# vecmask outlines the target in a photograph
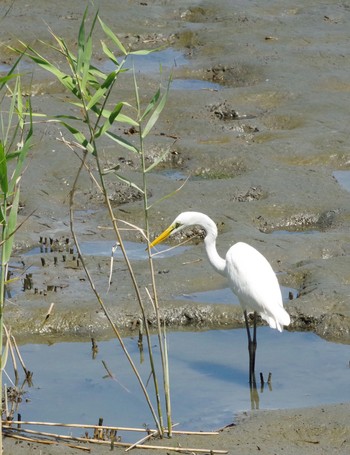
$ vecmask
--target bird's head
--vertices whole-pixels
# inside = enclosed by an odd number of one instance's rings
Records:
[[[171,225],[156,238],[150,245],[151,248],[160,243],[170,236],[176,233],[189,226],[198,225],[202,226],[207,232],[209,224],[214,224],[207,215],[197,212],[184,212],[178,215]]]

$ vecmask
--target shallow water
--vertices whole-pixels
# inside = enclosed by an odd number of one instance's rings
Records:
[[[114,258],[122,258],[123,256],[121,249],[117,247],[114,252],[113,250],[116,245],[116,241],[104,240],[95,240],[97,241],[81,242],[80,247],[83,255],[92,256],[106,256],[110,257],[113,253]],[[137,242],[125,241],[124,245],[130,260],[143,260],[148,259],[148,254],[146,250],[146,244]],[[165,245],[159,245],[154,251],[153,257],[158,258],[162,258],[180,254],[191,247],[180,246],[176,248],[169,249],[169,247]],[[49,253],[53,252],[50,248],[40,245],[26,252],[27,256]],[[76,251],[74,247],[74,254]]]
[[[149,73],[147,74],[155,73],[159,74],[160,68],[174,68],[187,63],[187,60],[183,52],[174,49],[170,47],[168,48],[145,55],[130,55],[127,60],[125,67],[130,69],[134,68],[136,72]],[[115,69],[115,65],[111,61],[106,61],[98,66],[104,71],[111,71]]]
[[[177,169],[167,169],[159,172],[157,174],[165,177],[171,180],[182,181],[186,180],[187,176],[182,172]]]
[[[265,385],[263,391],[258,387],[258,400],[252,403],[248,381],[248,359],[246,333],[243,329],[200,332],[176,332],[168,334],[171,389],[174,421],[179,422],[182,429],[212,430],[232,422],[236,413],[253,408],[267,409],[307,407],[350,400],[349,346],[327,342],[312,333],[277,332],[267,327],[260,327],[258,331],[257,376],[263,371],[265,380],[272,371],[272,386]],[[58,422],[97,423],[99,417],[104,417],[104,425],[112,425],[140,427],[144,424],[154,427],[152,419],[136,381],[118,343],[114,340],[99,342],[98,355],[92,359],[91,344],[86,342],[64,343],[50,345],[34,344],[22,346],[21,352],[28,368],[34,372],[34,385],[25,396],[31,401],[20,406],[22,419]],[[136,338],[129,338],[124,341],[146,383],[149,375],[147,358],[142,364]],[[152,341],[154,352],[158,355],[158,340],[153,336]],[[114,378],[109,378],[101,360],[106,363]],[[151,381],[147,388],[152,397],[152,386]],[[81,434],[83,430],[77,430],[75,434]]]
[[[133,55],[129,56],[125,66],[130,69],[134,68],[136,72],[139,72],[158,75],[161,69],[173,69],[188,64],[188,60],[182,51],[176,50],[170,47],[168,48],[145,55]],[[189,78],[173,78],[171,85],[171,90],[213,90],[217,91],[223,88],[220,84],[204,80]],[[102,69],[105,71],[111,71],[115,69],[114,65],[111,61],[107,61],[102,64]]]
[[[171,84],[171,88],[175,90],[213,90],[217,91],[223,88],[220,84],[198,79],[174,79]]]
[[[339,184],[341,186],[348,191],[350,191],[350,171],[335,171],[334,170],[333,175]]]
[[[239,302],[237,297],[230,288],[226,287],[221,289],[206,291],[197,292],[189,294],[183,294],[176,297],[176,299],[181,300],[187,300],[196,302],[207,303],[237,304],[238,306]],[[284,303],[292,298],[296,298],[298,294],[297,290],[292,288],[280,286]]]
[[[290,234],[299,236],[302,235],[313,235],[319,233],[319,231],[312,229],[308,229],[310,230],[305,229],[305,230],[296,231],[288,230],[276,230],[271,232],[271,235],[288,235]]]

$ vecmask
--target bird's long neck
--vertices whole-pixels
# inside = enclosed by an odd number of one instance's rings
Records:
[[[226,261],[218,254],[216,247],[217,230],[216,226],[214,222],[212,222],[209,228],[206,227],[207,234],[204,240],[206,252],[208,257],[209,261],[215,270],[222,275],[226,275],[225,274]]]

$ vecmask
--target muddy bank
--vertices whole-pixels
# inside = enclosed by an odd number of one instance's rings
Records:
[[[350,445],[349,435],[350,431],[349,420],[350,404],[340,404],[338,405],[308,409],[265,411],[252,411],[238,416],[235,425],[224,429],[214,436],[175,436],[170,439],[151,441],[150,445],[159,445],[177,448],[182,447],[205,449],[209,452],[213,450],[219,450],[226,451],[230,454],[248,455],[262,453],[285,453],[292,454],[317,455],[321,452],[337,455],[345,455],[349,453]],[[47,454],[80,453],[81,450],[67,448],[60,444],[47,447],[34,444],[30,446],[24,442],[15,443],[9,438],[5,438],[5,453],[12,455],[35,453],[39,450],[43,455]],[[109,446],[89,445],[92,454],[101,454],[110,450]],[[146,449],[133,449],[134,454],[144,454]],[[164,450],[151,449],[155,455],[163,454]]]

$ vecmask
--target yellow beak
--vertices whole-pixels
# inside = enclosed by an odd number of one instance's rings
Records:
[[[151,248],[160,243],[168,237],[172,232],[175,228],[175,226],[173,225],[171,225],[150,244],[150,248]]]

